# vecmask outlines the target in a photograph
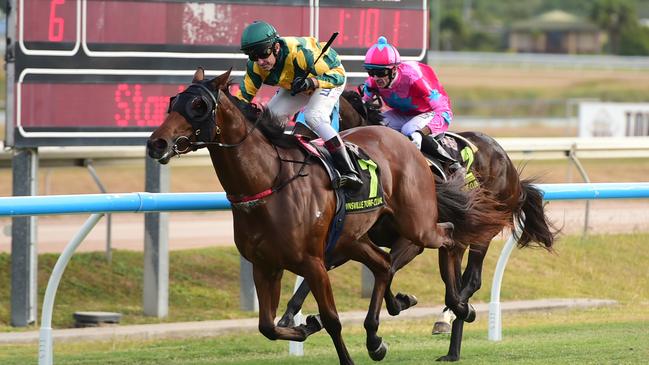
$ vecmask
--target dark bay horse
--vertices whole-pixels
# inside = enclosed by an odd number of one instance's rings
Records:
[[[324,327],[332,339],[341,364],[353,364],[341,335],[341,328],[327,271],[329,267],[325,259],[325,242],[336,204],[330,181],[326,171],[296,147],[294,138],[287,140],[281,125],[267,109],[254,121],[249,121],[227,89],[230,71],[210,80],[205,80],[203,70],[199,67],[190,86],[170,100],[169,113],[163,122],[152,134],[146,143],[149,156],[166,165],[172,157],[206,147],[209,151],[214,169],[232,205],[235,243],[241,255],[252,263],[254,280],[259,302],[259,331],[268,338],[301,341]],[[341,235],[330,253],[334,260],[351,259],[365,264],[373,273],[375,281],[365,324],[367,335],[366,347],[371,356],[379,361],[385,356],[386,348],[381,338],[377,335],[381,305],[392,277],[390,256],[370,240],[369,232],[378,220],[384,220],[402,237],[418,247],[439,248],[476,241],[474,233],[480,227],[496,227],[507,219],[498,209],[498,204],[478,191],[464,191],[462,179],[437,185],[443,188],[436,193],[436,184],[425,160],[414,146],[397,132],[374,126],[354,129],[343,134],[344,139],[361,147],[380,168],[385,205],[373,211],[347,215]],[[279,302],[282,276],[284,269],[303,276],[313,293],[319,309],[319,316],[309,316],[305,325],[285,327],[276,326],[274,320]],[[448,222],[438,223],[438,203],[448,209]],[[474,206],[490,208],[480,210]]]
[[[500,203],[500,209],[507,217],[507,221],[495,229],[488,227],[479,228],[474,241],[469,246],[469,253],[466,268],[462,274],[462,260],[467,248],[466,244],[439,248],[439,263],[440,273],[446,287],[445,304],[459,319],[452,322],[451,340],[448,354],[437,359],[441,361],[457,361],[460,357],[463,327],[465,322],[472,322],[475,318],[475,312],[469,302],[470,297],[481,288],[482,265],[491,241],[503,228],[513,227],[515,221],[523,229],[517,243],[520,248],[527,247],[535,243],[551,252],[557,232],[545,215],[541,192],[533,186],[533,180],[521,180],[517,170],[502,147],[490,136],[477,132],[461,132],[460,135],[475,145],[478,152],[474,155],[469,171],[475,175],[482,189],[486,190],[490,196]],[[387,224],[379,225],[368,233],[374,243],[391,248],[390,253],[392,261],[391,271],[392,275],[424,250],[420,247],[412,244]],[[346,102],[341,104],[341,128],[381,124],[382,118],[376,106],[364,104],[359,94],[352,91],[347,91],[342,94]],[[303,282],[289,302],[287,309],[279,323],[284,326],[292,323],[294,314],[298,312],[309,292],[308,283]],[[387,310],[392,315],[397,315],[402,310],[417,303],[411,295],[397,294],[398,301],[386,301]],[[447,221],[447,213],[442,204],[438,204],[440,221]],[[386,290],[386,298],[391,295],[391,290],[389,286]]]

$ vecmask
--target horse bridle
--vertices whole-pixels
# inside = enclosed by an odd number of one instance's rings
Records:
[[[211,135],[211,128],[215,128],[215,134],[220,135],[221,131],[216,121],[216,109],[218,106],[218,98],[221,92],[217,88],[216,95],[208,88],[201,83],[192,83],[182,92],[171,98],[170,101],[168,112],[175,111],[182,115],[191,125],[195,135],[199,138],[209,138]],[[296,179],[300,177],[304,177],[308,175],[303,172],[305,167],[308,163],[309,156],[307,154],[304,161],[285,160],[281,157],[277,146],[273,145],[280,163],[278,173],[274,180],[273,186],[259,193],[249,196],[238,197],[228,195],[227,198],[231,203],[233,207],[250,207],[255,205],[264,198],[282,189]],[[214,146],[226,148],[232,148],[240,146],[251,134],[257,127],[262,118],[258,118],[253,125],[239,142],[233,144],[229,144],[213,141],[192,141],[186,136],[181,136],[176,138],[172,147],[175,153],[179,156],[183,153],[187,152],[193,147],[196,149],[213,145]],[[278,181],[282,171],[282,162],[299,163],[302,165],[296,174],[290,178],[284,181]],[[204,115],[197,116],[192,107],[194,102],[198,97],[208,108]],[[195,97],[192,100],[187,102],[184,106],[176,106],[175,100],[179,97],[188,95]],[[211,123],[208,129],[208,133],[202,133],[201,129],[206,121]],[[181,150],[177,147],[180,141],[186,141],[188,148]],[[210,97],[209,99],[204,96],[205,91]],[[191,88],[199,88],[195,91]]]
[[[172,148],[177,155],[189,152],[192,148],[194,150],[212,145],[225,148],[233,148],[241,145],[258,125],[259,119],[254,123],[252,128],[247,129],[246,133],[240,141],[234,144],[230,144],[207,140],[212,134],[212,127],[216,135],[221,135],[221,130],[216,120],[216,110],[218,106],[218,99],[220,95],[220,90],[216,89],[216,94],[202,83],[192,83],[182,92],[170,98],[168,113],[175,111],[182,115],[190,124],[198,141],[191,141],[188,136],[180,136],[175,139]],[[197,99],[207,106],[207,111],[201,115],[197,115],[192,106]],[[185,103],[184,108],[182,105],[176,106],[176,102],[177,98],[186,95],[193,96],[192,100]],[[188,145],[183,150],[178,147],[181,144]],[[206,122],[208,122],[206,132],[202,132]],[[192,90],[192,88],[198,88],[198,90]],[[206,92],[209,98],[205,96]]]

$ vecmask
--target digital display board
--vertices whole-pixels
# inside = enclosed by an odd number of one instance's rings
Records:
[[[264,20],[274,25],[282,36],[316,36],[324,43],[334,31],[340,33],[333,44],[350,76],[349,87],[361,82],[363,54],[382,34],[400,49],[403,59],[422,60],[426,52],[428,14],[425,0],[381,1],[366,0],[192,1],[170,0],[9,0],[7,43],[7,129],[5,145],[17,147],[99,145],[141,145],[155,127],[163,121],[166,114],[169,97],[181,91],[189,82],[197,66],[204,67],[210,77],[232,68],[235,82],[244,74],[246,58],[238,49],[242,30],[254,20]],[[266,102],[275,92],[272,87],[263,87],[256,101]]]

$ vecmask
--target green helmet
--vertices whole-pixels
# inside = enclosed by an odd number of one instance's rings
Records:
[[[248,53],[256,49],[265,49],[270,47],[279,37],[275,28],[271,25],[263,21],[255,21],[247,26],[244,30],[241,37],[241,50],[246,53]]]

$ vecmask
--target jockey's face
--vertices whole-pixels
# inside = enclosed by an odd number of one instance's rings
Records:
[[[279,43],[275,43],[273,46],[274,50],[273,49],[269,49],[271,52],[262,55],[258,57],[255,61],[259,67],[266,71],[270,71],[275,65],[277,60],[275,55],[279,52]]]
[[[367,71],[369,76],[373,78],[379,88],[387,88],[390,81],[390,76],[393,71],[393,68],[384,68],[382,69],[368,69]]]

